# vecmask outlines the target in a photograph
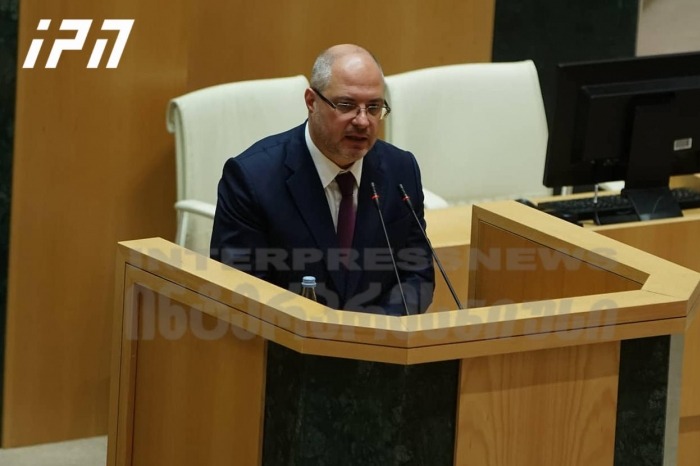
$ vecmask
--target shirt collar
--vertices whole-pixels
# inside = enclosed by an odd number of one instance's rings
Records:
[[[315,145],[310,136],[308,120],[305,126],[305,138],[307,146],[324,188],[327,188],[339,173],[347,171],[352,173],[358,187],[360,183],[363,163],[363,158],[357,161],[348,169],[341,169],[321,152],[319,148]]]

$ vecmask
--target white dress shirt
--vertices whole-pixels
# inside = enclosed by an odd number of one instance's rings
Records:
[[[347,171],[351,172],[355,180],[355,185],[353,189],[353,204],[356,211],[358,191],[362,171],[363,159],[357,161],[348,169],[342,169],[324,155],[311,139],[307,121],[305,128],[305,137],[307,146],[322,183],[328,203],[334,226],[337,231],[338,215],[339,209],[342,196],[338,185],[334,178],[339,174]]]

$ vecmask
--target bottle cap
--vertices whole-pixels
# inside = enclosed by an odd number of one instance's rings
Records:
[[[313,276],[304,276],[302,279],[302,286],[316,286],[316,278]]]

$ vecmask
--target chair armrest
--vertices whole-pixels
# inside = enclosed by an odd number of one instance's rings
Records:
[[[214,218],[216,206],[212,204],[206,202],[190,199],[185,199],[187,200],[182,200],[175,203],[175,209],[179,212],[181,211],[196,214],[212,219]]]
[[[448,202],[440,196],[424,188],[423,190],[424,198],[424,208],[429,209],[434,209],[445,208],[449,206]]]

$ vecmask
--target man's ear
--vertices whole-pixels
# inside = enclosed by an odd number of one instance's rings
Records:
[[[307,108],[310,113],[314,113],[315,109],[314,105],[316,101],[316,97],[317,97],[315,93],[311,88],[307,88],[305,91],[304,98]]]

